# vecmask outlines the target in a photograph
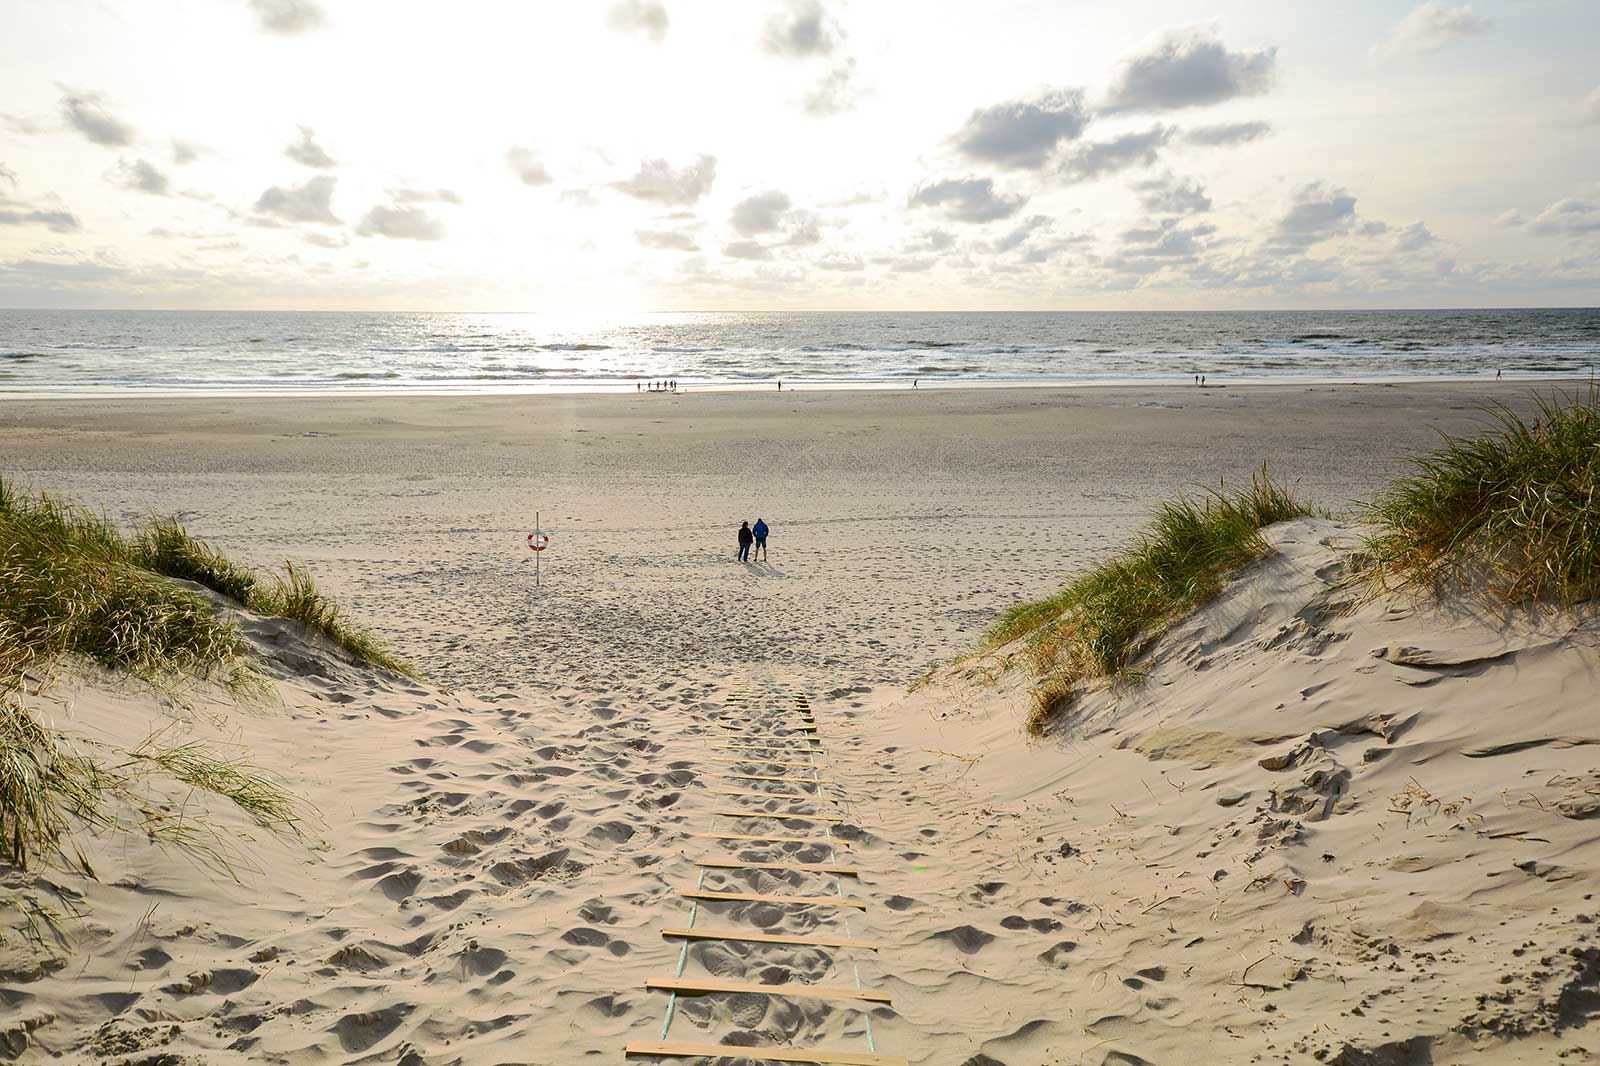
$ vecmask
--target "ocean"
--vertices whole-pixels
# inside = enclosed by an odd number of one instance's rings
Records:
[[[1284,380],[1373,380],[1505,377],[1589,377],[1600,360],[1600,308],[1510,310],[947,313],[643,313],[618,315],[165,311],[0,310],[0,393],[96,395],[300,391],[632,391],[637,383],[674,378],[681,388],[766,387],[781,378],[787,387],[873,387],[1068,384],[1132,381],[1185,382],[1202,373],[1213,383]]]

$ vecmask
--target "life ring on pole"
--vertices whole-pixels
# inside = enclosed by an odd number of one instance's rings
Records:
[[[536,552],[541,552],[547,548],[549,544],[549,537],[540,531],[530,532],[527,536],[527,544],[530,549]]]

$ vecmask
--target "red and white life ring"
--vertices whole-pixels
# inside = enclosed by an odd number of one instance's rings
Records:
[[[549,537],[541,532],[530,532],[527,536],[527,543],[529,548],[536,552],[540,552],[546,549],[549,544]]]

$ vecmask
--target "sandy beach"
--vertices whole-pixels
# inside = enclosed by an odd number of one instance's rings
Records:
[[[1317,1061],[1356,1064],[1589,1062],[1600,960],[1594,934],[1597,643],[1594,630],[1547,618],[1508,628],[1463,606],[1330,608],[1349,528],[1319,519],[1289,524],[1245,590],[1204,610],[1164,644],[1141,695],[1094,704],[1071,738],[1029,742],[1020,731],[1021,681],[958,660],[1006,605],[1046,593],[1126,540],[1161,499],[1270,471],[1331,511],[1344,512],[1448,433],[1481,427],[1485,400],[1527,401],[1523,386],[1441,383],[517,397],[15,401],[0,405],[0,473],[132,520],[159,509],[236,557],[266,568],[294,558],[427,677],[418,684],[373,672],[264,619],[245,627],[278,679],[279,707],[185,716],[184,730],[247,750],[318,809],[306,842],[253,832],[237,844],[236,879],[151,842],[91,838],[98,879],[12,873],[13,884],[73,912],[41,965],[16,935],[0,944],[6,1047],[18,1061],[548,1063],[620,1061],[626,1042],[659,1040],[669,997],[644,982],[673,977],[884,990],[893,1004],[724,994],[678,996],[670,1040],[847,1047],[929,1066]],[[132,743],[170,716],[156,698],[79,672],[44,696],[57,726]],[[835,908],[705,900],[699,924],[873,941],[876,951],[697,940],[685,953],[659,930],[684,925],[695,886],[709,892],[836,894],[863,901],[844,932]],[[712,816],[734,802],[706,790],[823,795],[839,824]],[[768,564],[736,564],[734,529],[760,516],[773,527]],[[695,867],[697,857],[737,855],[746,863],[843,864],[858,872]],[[525,539],[537,510],[552,541],[537,592]],[[826,836],[845,845],[698,839],[692,832]],[[714,745],[749,733],[783,738],[753,760]],[[1400,648],[1433,648],[1433,661],[1396,665]]]

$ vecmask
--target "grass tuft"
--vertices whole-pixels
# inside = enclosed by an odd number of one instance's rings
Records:
[[[1549,600],[1568,606],[1600,598],[1600,388],[1590,385],[1586,395],[1537,397],[1535,416],[1529,421],[1502,404],[1489,407],[1495,429],[1471,439],[1446,436],[1440,449],[1415,460],[1416,474],[1396,481],[1366,507],[1364,517],[1374,530],[1364,541],[1364,574],[1376,589],[1408,584],[1437,587],[1446,582],[1477,589],[1509,603]]]
[[[213,547],[192,537],[174,517],[153,516],[140,527],[134,545],[134,558],[140,566],[162,575],[189,580],[205,586],[242,604],[248,604],[259,580],[252,571],[233,562]]]
[[[68,815],[87,823],[105,824],[100,804],[108,778],[95,762],[66,748],[18,703],[0,698],[0,862],[26,871],[31,860],[58,849],[68,827]],[[79,857],[79,866],[86,869],[88,864]]]
[[[322,633],[360,659],[402,676],[417,677],[416,671],[408,662],[392,654],[371,634],[349,622],[335,601],[321,592],[308,570],[286,561],[284,577],[274,577],[271,584],[257,584],[248,605],[258,613],[293,619]]]
[[[1270,479],[1264,466],[1247,488],[1233,493],[1219,487],[1197,501],[1184,497],[1161,504],[1152,521],[1130,548],[1072,580],[1052,597],[1012,607],[985,633],[984,646],[991,649],[1024,637],[1028,640],[1025,654],[1038,680],[1027,722],[1028,732],[1040,736],[1056,713],[1069,704],[1083,684],[1097,680],[1126,681],[1128,666],[1173,622],[1217,595],[1231,572],[1269,551],[1259,529],[1274,523],[1312,514],[1313,510]]]

